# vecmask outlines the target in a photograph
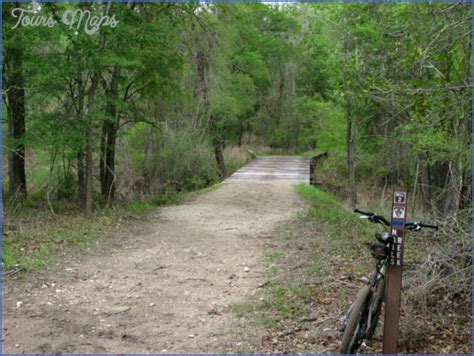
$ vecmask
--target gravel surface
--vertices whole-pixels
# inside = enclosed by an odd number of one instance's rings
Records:
[[[258,331],[245,320],[237,318],[232,310],[232,304],[243,302],[253,294],[264,280],[264,268],[260,262],[265,243],[277,227],[288,223],[307,207],[293,190],[292,184],[299,181],[307,181],[307,158],[281,157],[259,157],[227,180],[222,186],[178,205],[160,209],[154,216],[133,228],[122,228],[103,245],[85,255],[68,257],[50,268],[33,273],[22,280],[5,280],[3,287],[3,353],[190,353],[239,352],[253,349],[253,345],[258,342]]]

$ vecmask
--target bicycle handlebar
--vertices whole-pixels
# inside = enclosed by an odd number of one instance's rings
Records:
[[[436,225],[432,225],[426,224],[419,222],[409,222],[405,224],[405,226],[407,229],[414,230],[416,231],[421,229],[422,228],[428,228],[436,230],[438,230],[438,226]]]
[[[367,216],[369,217],[369,221],[376,223],[378,223],[388,226],[392,225],[390,223],[390,222],[383,217],[370,212],[365,212],[358,209],[356,209],[353,211],[362,215]]]
[[[353,210],[355,211],[353,212],[366,216],[368,216],[369,220],[370,221],[374,223],[378,223],[382,224],[386,226],[390,226],[391,225],[389,221],[383,217],[370,212],[366,212],[358,209],[357,208]],[[434,225],[425,224],[420,222],[409,222],[405,223],[405,228],[417,231],[422,229],[420,228],[428,228],[438,230],[438,226]]]

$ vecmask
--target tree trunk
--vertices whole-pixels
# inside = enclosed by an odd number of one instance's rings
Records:
[[[208,124],[203,124],[202,121],[208,119],[209,107],[209,94],[208,81],[207,79],[209,71],[209,60],[208,55],[205,50],[199,48],[196,53],[195,59],[196,63],[196,79],[194,91],[196,98],[198,98],[198,102],[196,110],[197,123],[196,126],[203,129],[202,136],[204,137]]]
[[[242,141],[244,133],[244,129],[243,117],[241,117],[239,121],[239,125],[238,140],[238,147],[241,147],[242,145]]]
[[[444,207],[443,212],[444,217],[447,218],[454,216],[457,212],[459,205],[461,186],[462,188],[462,177],[451,160],[448,164],[449,168],[449,181],[447,189]]]
[[[9,191],[11,195],[15,190],[14,184],[13,165],[13,157],[14,155],[10,152],[9,151],[8,158],[8,169],[9,187]],[[13,142],[13,127],[10,113],[11,112],[7,111],[8,129],[8,141],[6,142]]]
[[[220,173],[223,178],[227,177],[227,170],[225,164],[223,153],[224,142],[222,139],[214,138],[213,141],[214,148],[216,161],[217,162]]]
[[[464,178],[463,179],[463,186],[461,190],[460,209],[464,209],[469,208],[471,207],[472,199],[472,193],[471,189],[472,185],[472,179],[470,174],[465,174]]]
[[[93,176],[92,178],[93,170],[93,166],[92,162],[93,150],[92,146],[93,136],[92,119],[90,119],[89,124],[87,130],[86,151],[85,174],[85,212],[88,214],[92,213],[93,193]]]
[[[104,192],[105,186],[105,168],[106,150],[107,132],[106,125],[107,121],[104,121],[103,125],[102,126],[102,130],[100,140],[100,146],[99,167],[99,176],[101,186],[101,190],[102,196],[105,196]]]
[[[115,155],[117,131],[119,123],[118,120],[118,111],[114,100],[118,99],[118,82],[117,78],[120,72],[118,67],[115,67],[112,76],[111,82],[106,90],[106,94],[108,101],[106,110],[108,117],[104,122],[103,127],[103,134],[104,146],[102,151],[103,159],[101,160],[103,172],[101,178],[101,192],[104,199],[106,199],[108,205],[114,200],[115,192]]]
[[[91,83],[87,95],[87,110],[86,143],[85,182],[85,210],[86,214],[92,214],[93,194],[93,152],[94,130],[94,113],[95,97],[101,76],[98,72],[90,71],[90,77]],[[105,40],[105,34],[101,29],[100,33],[99,46],[100,50],[104,48]],[[107,5],[105,13],[108,14],[112,5],[110,1]]]
[[[276,102],[273,103],[272,108],[270,112],[273,120],[273,127],[277,129],[280,125],[281,119],[283,115],[283,107],[282,103],[284,102],[285,86],[285,69],[283,64],[279,71],[279,81],[277,89],[278,93]]]
[[[431,215],[432,213],[431,195],[431,191],[430,186],[431,186],[430,177],[430,173],[428,163],[427,165],[428,153],[424,151],[419,154],[418,158],[420,162],[421,182],[421,196],[423,212],[426,214]]]
[[[347,154],[347,163],[349,172],[350,194],[350,207],[355,209],[357,202],[357,191],[356,187],[355,166],[355,135],[353,135],[353,119],[351,111],[351,107],[350,102],[348,98],[346,98],[346,104],[347,126],[346,138]]]
[[[417,161],[416,168],[415,178],[413,186],[413,192],[412,197],[413,195],[412,202],[412,214],[414,214],[416,210],[416,205],[417,191],[418,183],[419,171],[420,163],[421,162]]]
[[[85,181],[85,212],[88,214],[92,213],[93,195],[93,134],[94,128],[93,123],[94,121],[93,116],[95,95],[97,88],[99,80],[99,76],[94,74],[91,80],[91,84],[88,95],[87,118],[86,144]]]
[[[351,138],[348,143],[348,163],[349,169],[350,191],[350,204],[351,208],[355,208],[357,203],[357,191],[356,186],[355,167],[355,163],[354,159],[355,153],[355,137],[351,137]]]
[[[345,108],[347,120],[346,135],[347,161],[348,168],[349,172],[350,194],[350,204],[351,208],[355,208],[357,201],[357,197],[355,173],[355,135],[353,135],[353,121],[351,103],[348,90],[345,90]],[[344,30],[345,32],[343,44],[344,49],[343,56],[343,60],[346,68],[348,64],[349,60],[349,42],[347,20],[347,16],[345,16],[343,20],[345,25]],[[347,68],[345,69],[343,77],[347,82]]]
[[[5,49],[5,73],[7,86],[6,91],[6,96],[8,104],[8,121],[10,137],[12,148],[9,159],[9,182],[10,194],[25,197],[27,193],[25,166],[25,144],[24,140],[25,132],[25,82],[23,74],[23,54],[21,46],[9,47]]]
[[[81,209],[85,210],[86,204],[86,192],[85,167],[84,160],[85,156],[84,151],[84,147],[81,143],[81,147],[77,151],[77,183],[78,199],[79,205]],[[78,93],[76,99],[71,91],[70,95],[71,97],[70,99],[72,103],[75,98],[77,102],[76,113],[77,119],[82,126],[84,119],[84,99],[85,95],[81,76],[79,75],[75,78],[78,84]],[[81,135],[85,133],[82,131]]]
[[[106,124],[106,135],[105,158],[104,177],[102,189],[102,196],[106,199],[108,204],[114,200],[115,192],[115,150],[116,140],[117,126],[115,121],[113,122],[108,121]]]
[[[80,149],[77,154],[77,176],[78,182],[77,181],[78,189],[79,204],[82,209],[85,209],[85,177],[84,158],[84,154],[83,149]]]

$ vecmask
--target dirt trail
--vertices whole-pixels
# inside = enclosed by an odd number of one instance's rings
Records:
[[[3,353],[157,353],[240,352],[251,349],[256,336],[232,311],[232,304],[244,301],[256,291],[263,278],[264,270],[260,263],[263,245],[275,228],[292,220],[305,206],[295,193],[292,184],[298,181],[307,181],[307,160],[302,158],[274,157],[260,157],[229,179],[219,188],[180,205],[161,209],[151,221],[144,222],[137,234],[114,238],[107,246],[85,256],[74,256],[47,270],[30,275],[25,281],[6,281],[3,287]]]

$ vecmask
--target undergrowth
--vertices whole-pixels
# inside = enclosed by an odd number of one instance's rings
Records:
[[[2,267],[5,275],[16,275],[31,272],[49,265],[59,256],[71,253],[80,253],[86,251],[92,244],[108,236],[114,227],[122,228],[126,219],[132,217],[136,219],[146,219],[146,216],[160,207],[178,203],[184,200],[217,188],[221,185],[219,183],[197,191],[189,192],[166,191],[161,194],[141,200],[137,200],[120,204],[108,209],[97,207],[93,215],[88,216],[66,202],[55,203],[55,215],[46,206],[40,207],[34,197],[22,201],[4,213],[2,245]]]
[[[179,151],[170,149],[161,153],[160,161],[163,166],[159,171],[161,177],[166,171],[167,176],[160,180],[168,183],[160,185],[160,189],[146,193],[142,192],[129,193],[122,183],[117,185],[117,200],[112,207],[107,208],[99,195],[95,196],[94,214],[87,216],[78,208],[75,194],[59,199],[56,194],[48,204],[45,199],[45,177],[40,166],[28,173],[30,190],[27,198],[13,199],[4,193],[2,256],[2,267],[5,275],[15,275],[34,271],[52,263],[56,256],[83,251],[90,247],[91,243],[109,235],[112,228],[126,217],[142,218],[163,206],[178,203],[197,194],[201,194],[217,188],[221,185],[217,180],[217,174],[199,174],[204,170],[213,171],[208,167],[203,165],[201,161],[188,158],[193,162],[183,161],[179,155]],[[230,174],[249,162],[251,158],[245,147],[228,146],[224,151],[225,160]],[[181,143],[196,155],[209,156],[206,161],[209,166],[214,166],[214,158],[204,149],[198,152],[191,147],[192,141],[181,139]],[[180,185],[167,184],[175,178],[181,181]],[[127,175],[132,181],[133,175],[138,173],[134,172]],[[175,170],[170,170],[167,164]]]
[[[470,229],[466,229],[461,219],[452,219],[447,222],[426,220],[425,223],[438,223],[442,228],[437,232],[426,229],[419,232],[407,232],[404,259],[404,287],[402,293],[400,347],[409,352],[416,352],[423,348],[427,352],[461,350],[460,340],[470,340],[470,321],[469,314],[471,302],[470,272],[471,268],[470,239]],[[328,251],[331,257],[341,254],[351,263],[352,270],[362,267],[365,263],[357,251],[361,249],[367,251],[367,244],[374,240],[373,232],[382,228],[361,219],[362,224],[355,221],[359,219],[357,215],[349,211],[331,194],[308,185],[300,184],[295,188],[300,195],[311,202],[309,213],[318,223],[324,223],[324,229],[329,239]],[[366,209],[389,218],[388,210],[391,206],[383,206],[383,200],[375,200],[369,197],[361,197]],[[366,247],[354,242],[357,236],[366,243]],[[372,265],[371,257],[368,257],[368,266]],[[454,326],[456,333],[450,331]],[[388,202],[384,205],[392,205]]]
[[[367,245],[375,228],[365,221],[361,221],[355,214],[345,209],[344,205],[333,195],[305,184],[297,184],[294,189],[304,198],[309,201],[311,206],[306,215],[305,219],[317,221],[317,233],[324,236],[323,240],[314,238],[305,241],[300,235],[297,242],[292,239],[290,243],[292,251],[288,252],[288,245],[281,248],[271,248],[263,253],[263,263],[266,267],[271,279],[265,286],[261,300],[236,307],[238,315],[253,315],[264,327],[279,328],[285,328],[288,323],[296,323],[305,316],[307,306],[314,296],[312,283],[317,281],[320,292],[329,292],[327,284],[322,282],[333,277],[336,272],[332,269],[332,262],[355,260],[359,260],[359,266],[355,266],[349,273],[350,278],[362,277],[366,274],[370,266],[370,262]],[[300,277],[288,276],[288,270],[301,269]],[[339,302],[347,304],[348,298],[342,298]]]
[[[365,220],[361,220],[358,215],[346,209],[344,205],[333,195],[329,193],[306,184],[301,183],[295,186],[296,191],[301,197],[310,202],[310,208],[307,215],[314,219],[319,224],[326,235],[329,242],[328,248],[331,254],[341,255],[354,258],[366,255],[367,244],[372,241],[372,234],[378,229]]]
[[[263,253],[263,262],[266,266],[269,280],[252,301],[235,307],[239,316],[254,318],[268,333],[262,340],[264,352],[276,352],[291,353],[308,352],[315,353],[338,352],[339,342],[335,337],[335,331],[339,325],[339,319],[347,310],[363,284],[360,279],[368,275],[373,267],[374,261],[369,251],[369,246],[374,240],[374,233],[385,229],[359,217],[344,205],[339,198],[326,191],[304,184],[299,184],[294,187],[299,195],[309,202],[310,207],[302,221],[298,225],[284,231],[278,241],[273,239],[271,248]],[[453,238],[453,234],[464,234],[459,230],[455,233],[445,227],[437,234],[427,231],[408,233],[405,246],[404,288],[402,292],[400,346],[401,352],[466,352],[469,348],[470,333],[469,302],[471,297],[468,277],[470,261],[464,252],[468,250],[464,238]],[[362,208],[387,217],[390,208],[382,204],[383,200],[374,200],[364,196]],[[377,340],[369,343],[366,352],[380,352],[383,329],[379,324]],[[459,243],[453,245],[447,242],[448,238]],[[314,320],[315,324],[307,324],[307,320]]]

